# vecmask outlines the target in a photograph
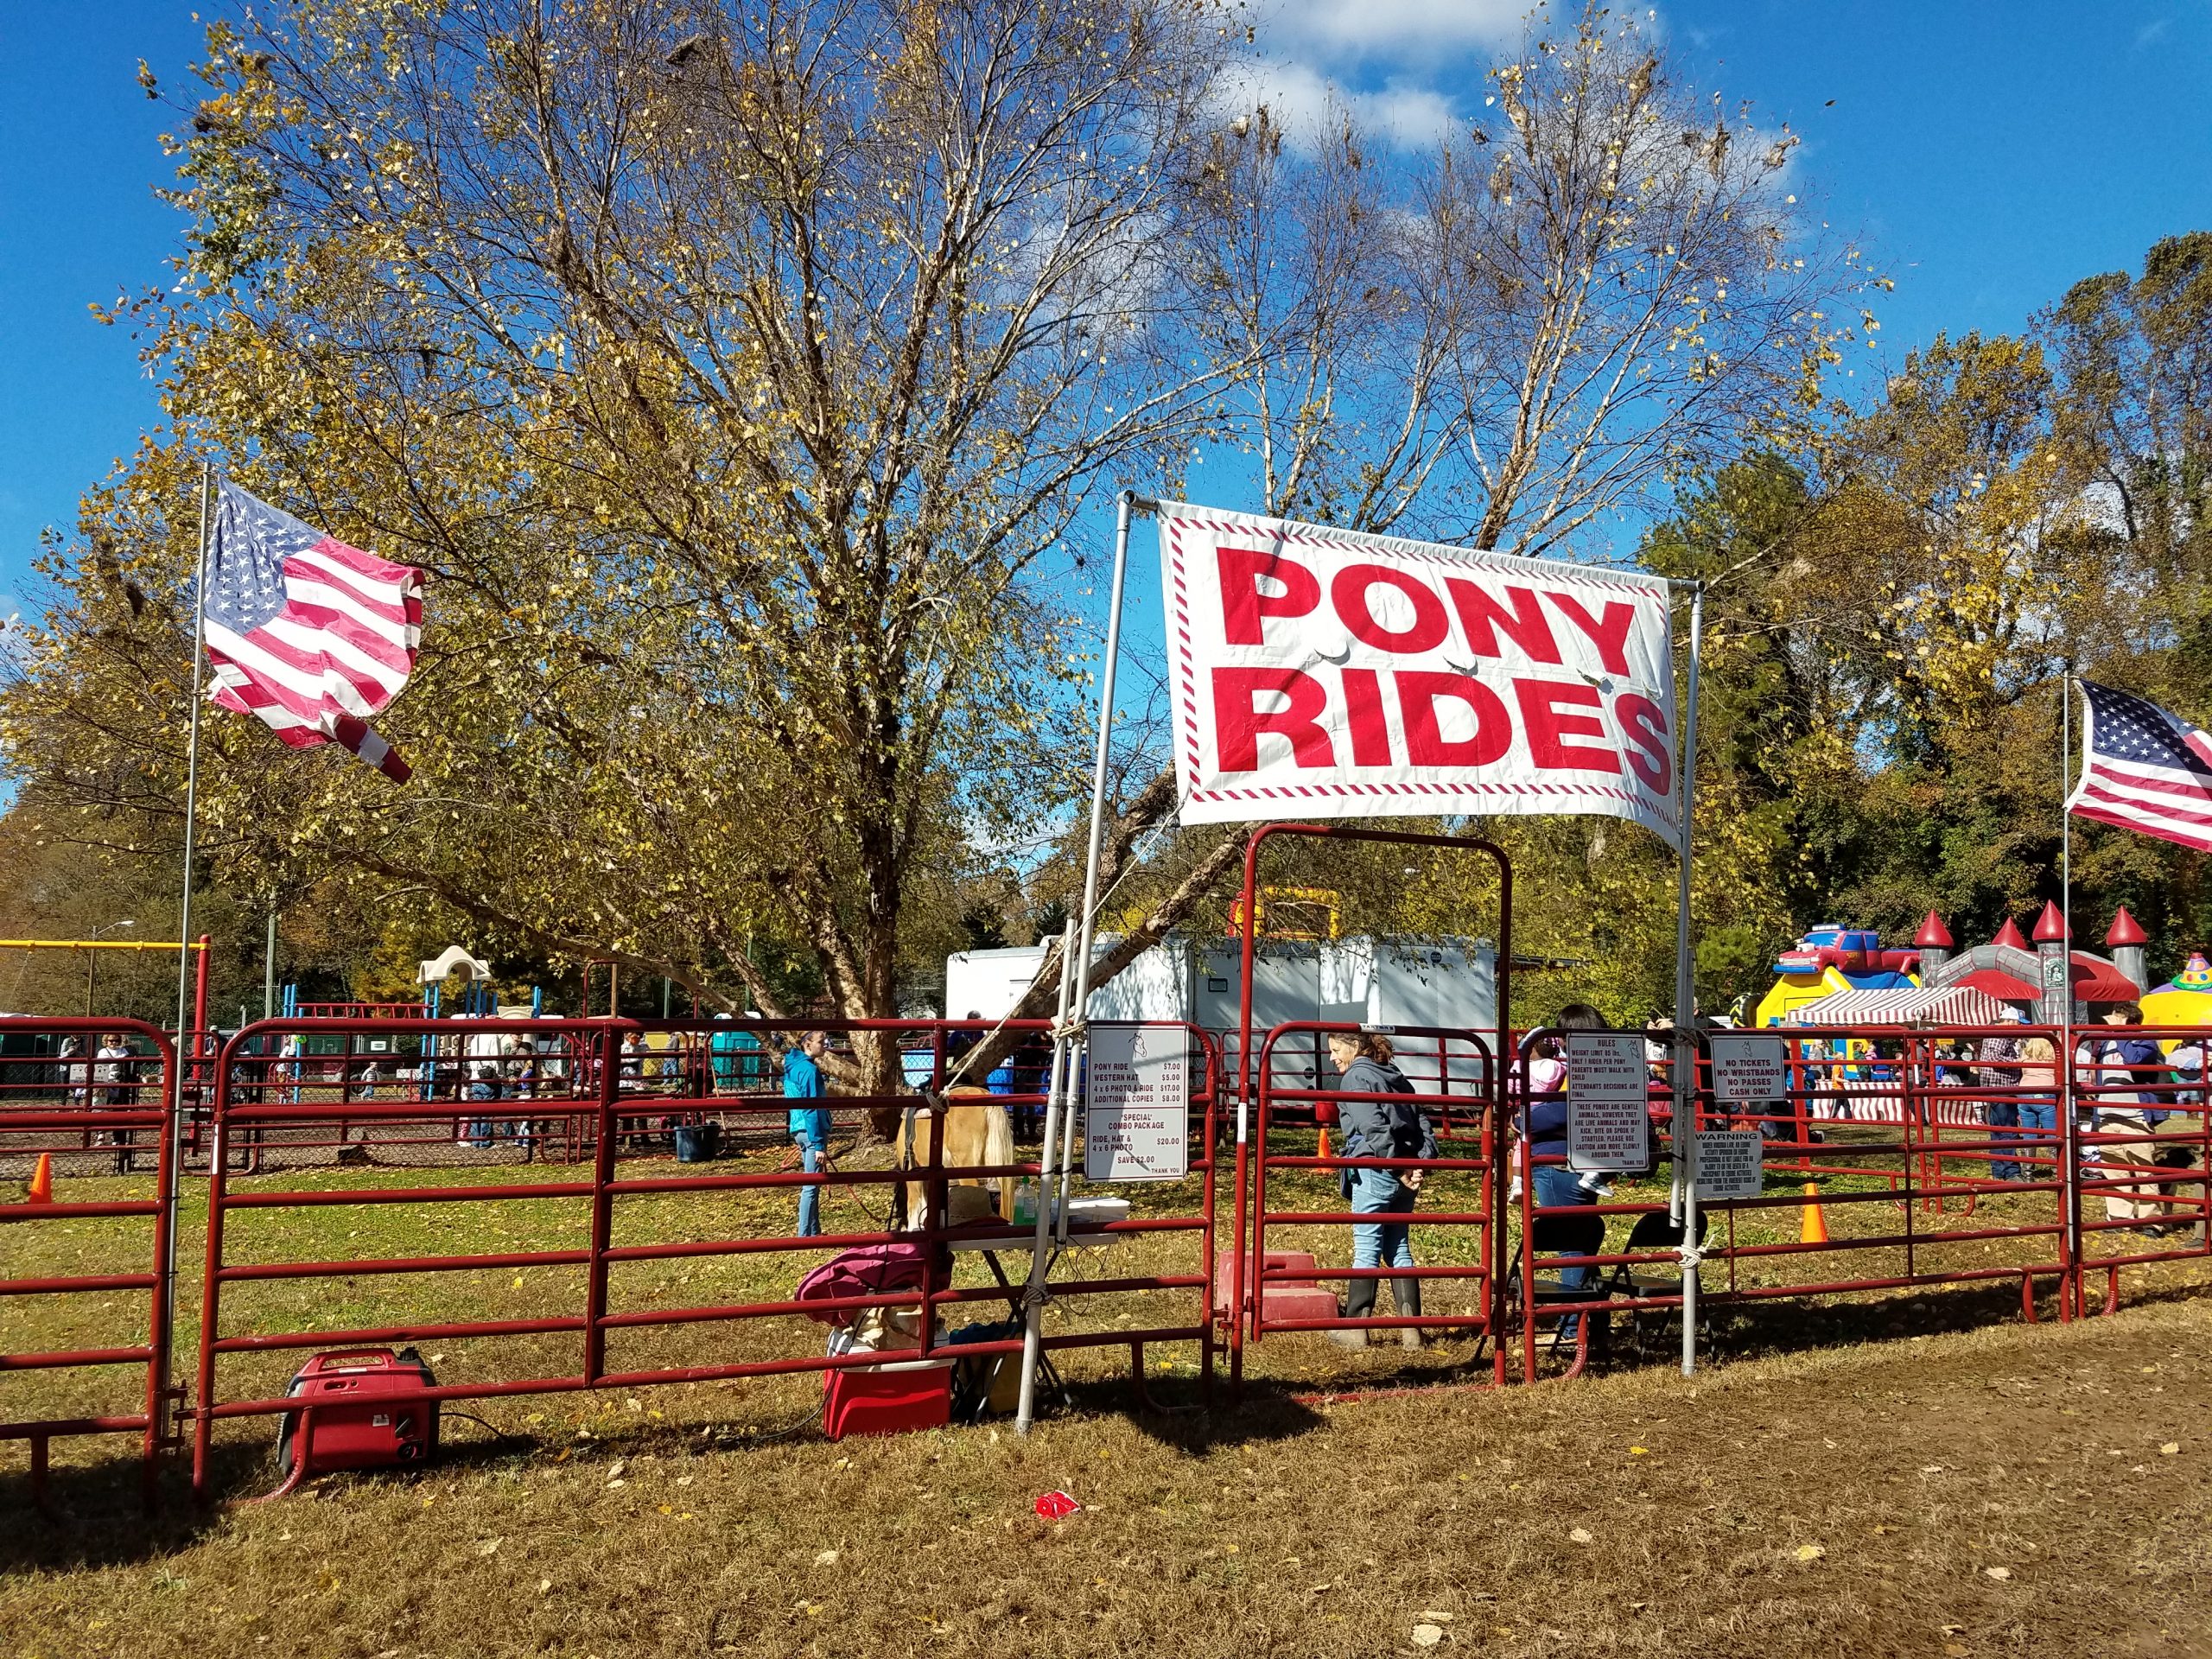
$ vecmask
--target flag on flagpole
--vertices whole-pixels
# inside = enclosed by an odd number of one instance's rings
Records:
[[[209,698],[219,706],[260,718],[289,746],[303,748],[334,741],[397,783],[408,780],[410,766],[366,722],[396,697],[411,672],[421,633],[423,573],[344,544],[225,480],[221,480],[208,562],[205,612],[206,649],[215,682]]]
[[[2088,704],[2082,772],[2066,806],[2069,812],[2202,850],[2212,851],[2212,734],[2145,700],[2084,680],[2078,682]]]

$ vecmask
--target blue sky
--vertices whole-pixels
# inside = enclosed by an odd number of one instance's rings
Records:
[[[1804,139],[1799,171],[1832,224],[1862,240],[1898,286],[1880,312],[1891,354],[1945,330],[2011,331],[2082,275],[2134,266],[2157,237],[2212,225],[2212,0],[2039,0],[2034,3],[1945,3],[1943,0],[1821,6],[1764,0],[1662,5],[1658,23],[1697,81],[1757,103],[1762,125],[1787,121]],[[136,84],[142,56],[168,86],[180,86],[200,34],[189,6],[161,0],[9,0],[0,10],[0,618],[14,609],[42,526],[71,524],[78,493],[124,455],[159,414],[127,334],[94,324],[86,305],[165,278],[178,238],[173,215],[151,197],[168,169],[155,139],[169,118]],[[1274,51],[1280,66],[1326,73],[1391,108],[1471,111],[1480,105],[1479,67],[1489,51],[1519,32],[1520,0],[1277,0]]]

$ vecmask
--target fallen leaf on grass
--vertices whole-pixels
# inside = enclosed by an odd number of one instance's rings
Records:
[[[1586,1529],[1578,1527],[1571,1530],[1569,1536],[1572,1542],[1580,1545],[1587,1545],[1594,1541],[1592,1535]]]
[[[550,1579],[541,1579],[538,1587],[538,1592],[541,1595],[549,1593],[553,1586],[553,1581]]]
[[[2178,1454],[2180,1448],[2179,1442],[2170,1442],[2162,1445],[2159,1449],[2162,1455],[2171,1456]]]
[[[1454,1616],[1452,1612],[1437,1610],[1422,1610],[1418,1616],[1419,1619],[1423,1622],[1444,1624],[1452,1622]]]
[[[1414,1626],[1411,1634],[1411,1639],[1416,1646],[1426,1648],[1434,1647],[1442,1641],[1445,1632],[1440,1626],[1431,1624],[1420,1624]]]
[[[1630,1456],[1643,1456],[1649,1455],[1648,1449],[1643,1446],[1637,1445],[1630,1446],[1629,1451]]]
[[[496,1537],[480,1547],[479,1553],[481,1556],[488,1557],[497,1553],[504,1539]]]
[[[1823,1558],[1827,1553],[1824,1547],[1815,1543],[1799,1545],[1795,1551],[1795,1557],[1800,1563],[1809,1563]]]
[[[814,1559],[813,1565],[818,1568],[835,1565],[839,1558],[838,1551],[833,1548],[828,1548],[818,1553]]]
[[[2008,1567],[1994,1566],[1984,1569],[1985,1574],[1993,1580],[2003,1581],[2009,1580],[2012,1575],[2012,1571]]]

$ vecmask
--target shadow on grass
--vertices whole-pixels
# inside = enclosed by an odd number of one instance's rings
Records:
[[[162,1463],[156,1506],[149,1510],[143,1499],[141,1464],[134,1449],[125,1453],[118,1439],[114,1452],[86,1461],[57,1462],[48,1473],[43,1508],[35,1503],[28,1469],[18,1465],[0,1475],[0,1573],[105,1568],[143,1562],[188,1547],[213,1528],[220,1516],[218,1507],[194,1503],[188,1489],[185,1459],[173,1454]],[[274,1463],[260,1448],[219,1451],[215,1459],[221,1486],[250,1486],[261,1463]]]
[[[1128,1379],[1078,1380],[1069,1384],[1071,1409],[1084,1416],[1124,1418],[1156,1443],[1195,1455],[1217,1446],[1286,1441],[1325,1426],[1325,1417],[1296,1398],[1295,1386],[1281,1382],[1248,1380],[1243,1401],[1233,1402],[1225,1371],[1217,1374],[1210,1399],[1197,1377],[1148,1382],[1143,1399],[1134,1398]]]
[[[35,1503],[28,1468],[19,1466],[0,1475],[0,1573],[94,1569],[143,1562],[188,1547],[215,1527],[228,1507],[273,1492],[281,1481],[274,1440],[219,1443],[210,1452],[210,1502],[196,1502],[189,1489],[189,1452],[173,1452],[162,1459],[156,1508],[144,1503],[137,1456],[120,1450],[90,1461],[58,1463],[48,1471],[43,1508]],[[547,1449],[541,1442],[520,1435],[479,1435],[446,1438],[428,1469],[418,1466],[329,1478],[337,1482],[413,1483],[423,1474],[492,1466]]]
[[[1779,1357],[1854,1345],[1872,1345],[2023,1323],[2021,1293],[2016,1281],[1940,1287],[1860,1300],[1803,1300],[1787,1299],[1712,1306],[1708,1318],[1700,1320],[1700,1358],[1724,1362]],[[1649,1320],[1641,1348],[1629,1340],[1626,1315],[1616,1314],[1610,1370],[1621,1370],[1664,1364],[1679,1358],[1680,1325],[1672,1318],[1656,1325]],[[2130,1287],[2121,1306],[2169,1305],[2212,1294],[2212,1285]],[[2049,1324],[2059,1319],[2056,1291],[2044,1287],[2036,1296],[2037,1319]]]

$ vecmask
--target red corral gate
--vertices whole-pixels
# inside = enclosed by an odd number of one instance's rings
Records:
[[[1355,1330],[1386,1337],[1407,1331],[1494,1336],[1498,1329],[1497,1135],[1491,1052],[1484,1038],[1461,1029],[1393,1026],[1394,1039],[1422,1040],[1427,1051],[1403,1067],[1414,1091],[1408,1096],[1373,1096],[1278,1074],[1277,1045],[1318,1034],[1361,1035],[1359,1025],[1300,1021],[1274,1027],[1260,1046],[1249,1214],[1252,1230],[1249,1332],[1255,1342],[1268,1332]],[[1325,1150],[1331,1123],[1339,1126],[1347,1106],[1411,1103],[1434,1127],[1439,1148],[1434,1157]],[[1333,1265],[1341,1241],[1368,1227],[1378,1230],[1378,1253],[1417,1223],[1431,1262],[1396,1265],[1380,1254],[1372,1268]],[[1352,1189],[1371,1171],[1415,1182],[1420,1208],[1405,1210],[1403,1220],[1354,1205]],[[1364,1314],[1340,1308],[1328,1286],[1342,1282],[1349,1293],[1363,1280],[1377,1287]],[[1328,1237],[1318,1250],[1285,1249],[1290,1230],[1318,1230]],[[1285,1106],[1314,1122],[1313,1153],[1305,1153],[1301,1126],[1277,1122]],[[1498,1380],[1503,1381],[1503,1350],[1496,1356]]]
[[[1248,845],[1239,914],[1243,944],[1238,1063],[1241,1075],[1235,1150],[1236,1210],[1229,1308],[1232,1381],[1242,1386],[1245,1334],[1259,1338],[1269,1324],[1266,1289],[1271,1281],[1287,1291],[1303,1284],[1312,1305],[1278,1316],[1274,1328],[1497,1332],[1499,1239],[1496,1230],[1500,1076],[1496,1057],[1510,1052],[1506,1022],[1511,988],[1512,870],[1503,849],[1479,839],[1370,829],[1354,824],[1276,823],[1259,829]],[[1324,1312],[1314,1289],[1341,1276],[1349,1287],[1354,1275],[1322,1268],[1312,1252],[1267,1254],[1264,1198],[1269,1167],[1357,1183],[1363,1169],[1406,1168],[1409,1160],[1374,1157],[1345,1158],[1270,1141],[1277,1103],[1298,1101],[1313,1118],[1342,1102],[1322,1086],[1316,1038],[1333,1028],[1319,1021],[1279,1027],[1255,1043],[1253,1007],[1261,864],[1271,842],[1294,839],[1404,848],[1410,855],[1478,854],[1497,868],[1499,925],[1494,987],[1496,1025],[1489,1033],[1427,1027],[1399,1034],[1428,1036],[1435,1044],[1433,1104],[1457,1155],[1435,1160],[1434,1166],[1472,1192],[1455,1195],[1450,1210],[1422,1220],[1464,1230],[1465,1260],[1433,1270],[1376,1269],[1376,1281],[1419,1286],[1425,1278],[1450,1279],[1471,1289],[1473,1303],[1456,1299],[1451,1308],[1347,1319],[1341,1312]],[[1283,1089],[1275,1074],[1278,1046],[1301,1035],[1316,1048],[1314,1071],[1301,1088]],[[1274,1217],[1279,1226],[1294,1224],[1332,1229],[1379,1225],[1332,1208],[1296,1210]]]
[[[0,1439],[29,1442],[34,1498],[43,1498],[51,1440],[113,1433],[138,1437],[147,1493],[151,1496],[170,1393],[175,1159],[175,1051],[167,1036],[150,1025],[133,1020],[5,1018],[0,1025],[0,1162],[27,1184],[24,1201],[0,1204],[7,1267],[0,1271],[0,1300],[60,1298],[66,1324],[86,1335],[78,1345],[0,1355]],[[143,1222],[143,1256],[126,1272],[68,1272],[38,1236],[60,1224],[95,1219]],[[58,1168],[67,1185],[92,1174],[109,1190],[98,1196],[29,1197]],[[101,1376],[120,1371],[134,1380],[121,1398],[101,1386]],[[38,1403],[28,1414],[12,1403],[29,1394]]]

